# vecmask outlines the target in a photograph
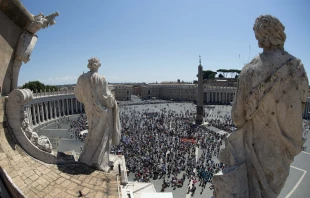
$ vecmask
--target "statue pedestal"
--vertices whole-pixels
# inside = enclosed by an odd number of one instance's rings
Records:
[[[109,166],[113,166],[113,170],[110,170],[109,174],[110,173],[117,175],[120,175],[120,182],[122,185],[126,185],[128,182],[127,171],[125,161],[125,157],[122,155],[115,155],[109,154]]]

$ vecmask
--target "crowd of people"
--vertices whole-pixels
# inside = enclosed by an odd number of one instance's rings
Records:
[[[201,186],[201,195],[208,184],[211,191],[214,187],[212,184],[212,178],[214,174],[225,168],[224,164],[220,163],[217,159],[221,146],[225,137],[235,129],[229,113],[222,115],[225,109],[221,110],[216,108],[217,112],[211,113],[216,110],[214,106],[208,106],[205,109],[205,120],[209,125],[199,126],[195,124],[196,112],[195,105],[191,105],[187,103],[158,103],[151,106],[139,105],[120,105],[120,118],[122,126],[121,140],[120,144],[112,147],[111,154],[121,154],[125,156],[127,170],[129,175],[139,182],[151,182],[151,180],[157,180],[162,181],[161,187],[161,191],[164,192],[169,188],[176,190],[176,188],[183,187],[185,182],[187,186],[187,192],[194,196],[197,186]],[[79,139],[82,143],[86,135],[80,133],[88,128],[86,114],[81,112],[76,120],[69,117],[63,116],[59,119],[54,121],[53,129],[60,129],[64,126],[71,126],[67,131],[71,133],[71,138]],[[304,121],[304,131],[303,135],[305,138],[310,127],[310,121]],[[226,133],[215,132],[212,127],[228,132]],[[303,146],[303,151],[307,148]],[[173,109],[179,109],[175,112]]]
[[[111,148],[111,153],[124,155],[126,160],[126,166],[129,174],[138,182],[151,182],[151,180],[158,180],[162,181],[161,190],[163,192],[169,188],[175,189],[184,186],[184,181],[188,188],[188,193],[195,194],[197,185],[201,186],[201,194],[208,184],[210,189],[213,189],[212,182],[212,178],[214,174],[225,168],[225,165],[220,163],[217,159],[223,140],[228,134],[217,133],[207,127],[203,127],[195,125],[196,112],[195,105],[191,105],[187,103],[167,103],[165,104],[154,104],[148,107],[139,105],[133,106],[122,105],[120,108],[120,118],[122,126],[122,132],[121,143]],[[60,130],[64,125],[70,125],[68,132],[72,133],[70,137],[83,141],[85,136],[80,133],[87,129],[87,119],[85,113],[80,113],[77,119],[71,119],[65,115],[56,121],[53,127]],[[214,118],[210,116],[205,119],[210,125],[223,130],[229,131],[232,125],[231,118],[227,115]],[[179,111],[171,110],[175,108]]]
[[[82,134],[81,132],[87,130],[88,128],[87,118],[85,113],[80,113],[77,119],[70,122],[70,128],[67,130],[72,133],[71,137],[75,137],[77,139],[81,140],[83,142],[85,138],[87,133]]]
[[[175,190],[178,187],[182,187],[185,181],[188,180],[189,189],[188,193],[195,193],[197,182],[202,188],[201,194],[208,182],[212,190],[212,176],[226,167],[216,159],[223,141],[227,134],[219,134],[205,127],[201,127],[194,124],[196,115],[194,105],[192,109],[186,109],[183,103],[179,103],[180,112],[173,111],[169,108],[169,104],[155,106],[156,110],[148,108],[138,110],[136,106],[125,106],[121,108],[120,115],[122,127],[122,136],[120,144],[112,148],[111,153],[124,154],[126,161],[126,166],[130,174],[134,174],[134,180],[141,182],[150,182],[151,180],[162,179],[162,185],[161,191],[164,192],[166,188],[170,187]]]

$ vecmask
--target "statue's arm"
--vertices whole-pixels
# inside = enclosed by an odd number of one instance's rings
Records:
[[[113,108],[115,103],[115,100],[113,95],[109,89],[107,81],[104,79],[103,78],[103,83],[102,83],[104,88],[102,89],[103,91],[102,95],[105,102],[105,105],[109,108]]]
[[[301,99],[302,111],[306,110],[305,109],[306,104],[308,96],[309,84],[306,72],[305,71],[302,63],[299,65],[300,69],[304,71],[304,73],[301,77],[300,79],[301,85]]]
[[[233,102],[231,114],[233,123],[237,128],[242,126],[246,121],[246,116],[245,99],[245,87],[244,80],[242,75],[241,73],[238,79],[238,82],[236,94]]]
[[[80,89],[82,89],[81,85],[83,84],[81,84],[82,78],[81,80],[82,76],[81,75],[78,79],[78,81],[74,90],[74,93],[76,97],[79,102],[82,102],[82,98],[81,93],[84,91]]]

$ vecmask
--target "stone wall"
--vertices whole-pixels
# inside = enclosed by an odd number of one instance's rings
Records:
[[[13,79],[13,64],[16,57],[16,50],[21,36],[24,31],[33,21],[33,17],[22,5],[19,0],[0,0],[0,91],[1,95],[8,95],[12,89]]]
[[[6,128],[7,126],[5,112],[5,97],[0,97],[0,129],[2,128]]]
[[[6,95],[10,93],[11,85],[11,78],[13,70],[12,67],[14,59],[14,50],[16,47],[20,36],[23,30],[17,25],[6,15],[5,15],[3,11],[0,11],[0,66],[0,87],[1,95]]]

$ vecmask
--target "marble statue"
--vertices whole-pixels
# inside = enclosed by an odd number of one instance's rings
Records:
[[[77,100],[84,104],[86,114],[88,123],[88,134],[85,140],[83,149],[78,161],[103,171],[109,171],[109,155],[111,146],[119,143],[120,139],[120,133],[121,127],[119,117],[119,112],[117,102],[108,87],[108,83],[105,78],[98,73],[98,69],[101,65],[101,64],[98,58],[92,58],[88,60],[88,67],[90,71],[80,76],[75,88],[75,93]]]
[[[246,197],[257,198],[266,197],[270,198],[277,197],[281,191],[289,174],[290,165],[293,161],[295,156],[301,152],[302,144],[302,114],[304,110],[308,92],[308,79],[301,60],[295,57],[284,50],[284,43],[286,39],[285,28],[277,18],[269,15],[258,16],[255,22],[253,29],[260,48],[263,48],[263,52],[258,55],[249,63],[244,66],[238,78],[238,85],[231,113],[232,119],[237,129],[228,136],[225,140],[225,148],[222,148],[219,155],[219,159],[228,167],[213,177],[213,182],[215,189],[213,193],[216,198]]]
[[[22,109],[21,114],[21,126],[27,137],[33,144],[43,151],[51,153],[52,151],[52,145],[48,137],[44,136],[40,136],[35,132],[33,131],[32,127],[30,127],[28,116],[26,111]]]
[[[49,15],[45,16],[41,13],[35,16],[33,16],[34,20],[27,28],[28,31],[34,34],[41,29],[44,29],[55,24],[56,24],[55,19],[58,15],[59,17],[59,12],[56,12]]]
[[[42,150],[50,153],[51,151],[52,153],[52,145],[48,137],[44,136],[39,136],[37,139],[37,147]]]

